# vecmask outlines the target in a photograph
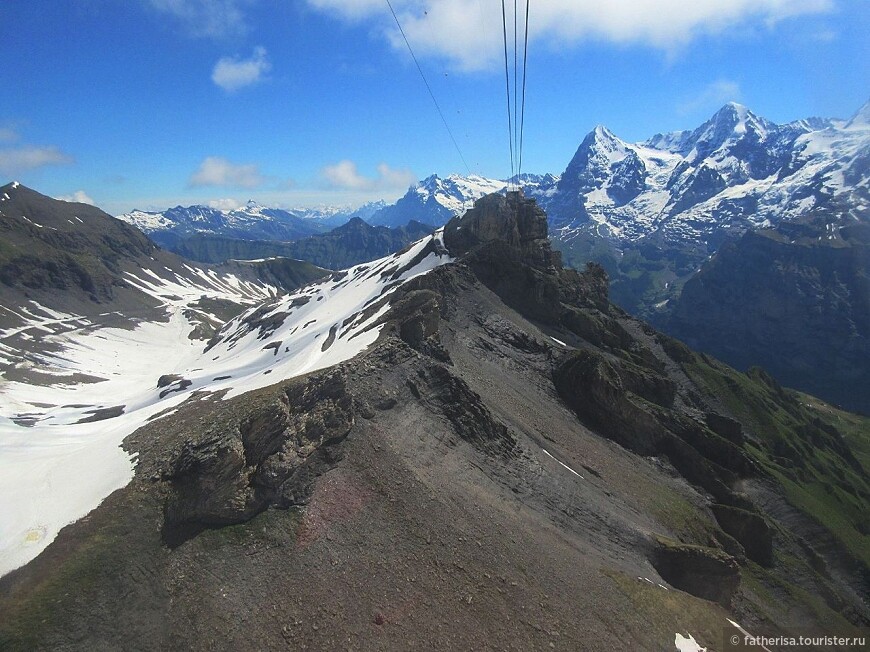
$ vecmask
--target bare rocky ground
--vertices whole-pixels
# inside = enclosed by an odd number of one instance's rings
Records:
[[[535,210],[519,208],[513,230],[488,233],[487,211],[446,240],[460,260],[400,288],[377,345],[348,363],[226,401],[205,395],[130,435],[124,446],[139,453],[136,478],[83,520],[67,528],[39,559],[0,580],[0,648],[14,650],[404,650],[408,649],[579,650],[674,650],[675,632],[692,635],[709,650],[721,650],[730,617],[751,631],[857,631],[868,624],[866,564],[846,529],[834,531],[788,496],[762,453],[768,446],[756,424],[738,422],[725,393],[712,393],[693,371],[699,358],[609,306],[596,269],[580,275],[562,270],[540,242]],[[864,497],[866,473],[856,459],[854,494]],[[837,445],[817,435],[817,448],[833,451]],[[767,401],[790,407],[786,394]]]

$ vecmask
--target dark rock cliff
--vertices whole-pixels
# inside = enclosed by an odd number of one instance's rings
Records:
[[[686,284],[666,329],[693,347],[712,354],[741,370],[759,364],[785,385],[812,393],[850,409],[870,414],[870,325],[870,229],[865,225],[816,221],[779,227],[775,230],[746,233],[737,243],[726,246]]]

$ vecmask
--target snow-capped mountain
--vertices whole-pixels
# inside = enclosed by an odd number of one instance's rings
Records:
[[[640,143],[628,143],[600,124],[585,137],[562,175],[523,175],[522,184],[526,195],[535,198],[548,211],[554,240],[569,243],[578,238],[602,238],[617,248],[635,245],[644,239],[664,243],[698,246],[709,256],[725,237],[795,218],[846,197],[859,216],[865,215],[870,201],[868,162],[870,155],[870,102],[848,120],[810,118],[778,125],[735,103],[728,103],[697,129],[656,135]],[[438,226],[485,194],[504,191],[507,181],[454,174],[443,178],[433,174],[410,189],[397,203],[379,210],[367,220],[374,224],[398,225],[414,219]]]
[[[474,201],[487,194],[500,191],[505,187],[505,182],[475,175],[465,176],[453,174],[443,178],[434,173],[410,188],[406,194],[393,205],[385,207],[373,214],[368,220],[371,224],[393,227],[400,226],[414,220],[437,226],[441,226],[454,216],[471,207]]]
[[[488,178],[477,175],[466,175],[452,174],[443,178],[435,174],[424,179],[409,189],[407,193],[394,204],[377,211],[367,220],[372,224],[394,227],[402,226],[413,220],[437,226],[445,224],[448,220],[470,208],[477,199],[494,192],[504,192],[509,181]],[[555,188],[559,178],[549,174],[543,175],[523,174],[521,180],[529,196],[543,196]]]
[[[135,210],[130,213],[119,215],[118,218],[140,229],[161,245],[172,245],[180,237],[193,234],[204,234],[251,240],[293,240],[323,232],[345,223],[355,216],[366,219],[386,205],[383,201],[371,202],[357,208],[345,207],[325,207],[293,209],[269,208],[250,199],[245,206],[228,211],[201,205],[185,207],[179,206],[158,212]]]
[[[654,320],[678,296],[683,284],[725,242],[736,239],[746,232],[800,219],[820,211],[859,221],[870,221],[870,130],[867,104],[849,120],[810,118],[777,126],[741,105],[730,102],[697,129],[656,135],[643,142],[629,144],[601,125],[585,137],[554,191],[540,199],[549,214],[552,238],[569,263],[579,267],[592,259],[604,265],[611,277],[614,300],[630,312]]]
[[[800,216],[845,195],[861,219],[870,204],[868,161],[870,157],[870,102],[848,120],[809,118],[778,125],[735,103],[729,103],[696,129],[656,135],[643,142],[628,143],[600,125],[585,137],[562,175],[523,175],[521,182],[527,196],[534,197],[549,213],[553,239],[570,249],[574,241],[602,238],[618,251],[650,240],[662,245],[692,246],[709,256],[724,239]],[[136,211],[118,217],[145,231],[159,243],[172,247],[180,236],[198,233],[246,239],[291,240],[327,230],[357,216],[374,225],[403,226],[412,220],[439,226],[490,192],[504,192],[508,181],[479,176],[452,174],[443,178],[433,174],[416,184],[392,206],[379,201],[356,208],[330,208],[288,210],[262,207],[254,202],[236,210],[220,210],[204,206],[177,207],[161,212]]]
[[[4,247],[0,248],[0,497],[0,575],[32,558],[52,540],[61,527],[95,507],[110,492],[126,483],[132,471],[131,459],[118,448],[119,441],[155,413],[154,392],[160,399],[177,392],[178,387],[160,386],[159,376],[173,373],[179,363],[201,353],[204,342],[234,314],[279,296],[280,288],[260,280],[256,262],[217,267],[192,264],[158,248],[139,231],[90,205],[54,200],[14,182],[0,188],[0,225]],[[302,282],[322,277],[327,271],[299,263]],[[37,489],[27,478],[44,477]]]
[[[693,243],[714,250],[727,232],[737,233],[801,216],[846,194],[857,211],[867,216],[870,140],[866,105],[849,121],[810,118],[778,126],[738,104],[729,103],[696,130],[657,135],[642,143],[627,143],[600,125],[584,139],[562,177],[548,207],[551,221],[558,229],[557,239],[569,241],[585,230],[621,246],[654,236],[667,243]]]

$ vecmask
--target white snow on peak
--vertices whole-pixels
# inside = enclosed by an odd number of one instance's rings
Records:
[[[413,190],[420,198],[424,202],[431,199],[456,215],[460,214],[470,207],[478,199],[488,194],[504,190],[506,183],[500,180],[490,179],[474,174],[466,176],[451,174],[444,178],[433,175],[419,182]]]
[[[450,261],[440,231],[411,245],[406,251],[346,270],[282,297],[272,297],[272,290],[191,267],[187,278],[171,273],[164,277],[151,270],[125,276],[128,282],[163,302],[166,321],[127,322],[126,328],[49,310],[37,304],[14,314],[25,326],[0,332],[0,369],[12,366],[38,373],[45,382],[3,381],[0,403],[0,576],[28,562],[48,546],[62,527],[88,514],[111,492],[126,485],[133,476],[133,459],[119,447],[124,438],[160,413],[166,415],[198,391],[198,397],[222,391],[224,399],[347,360],[371,346],[382,328],[377,322],[389,308],[388,298],[400,284]],[[267,299],[224,325],[210,349],[191,336],[199,320],[218,322],[197,299],[203,296],[231,298],[251,304],[255,298]],[[172,373],[180,380],[158,388],[158,378]],[[22,347],[38,336],[39,351],[27,353]]]
[[[557,237],[566,242],[587,231],[622,243],[632,242],[656,233],[669,241],[704,242],[711,232],[721,228],[732,229],[735,234],[758,225],[772,225],[798,217],[836,196],[858,207],[866,206],[870,180],[862,163],[870,151],[870,102],[847,121],[811,118],[778,126],[737,103],[728,103],[696,130],[659,134],[642,143],[626,144],[600,126],[586,139],[586,149],[581,148],[569,169],[570,177],[561,181],[559,192],[575,192],[584,199],[573,217],[569,211],[559,207]],[[633,152],[642,163],[642,168],[635,161],[617,162],[624,153]],[[630,182],[631,193],[625,192],[626,182]]]
[[[594,146],[595,151],[605,157],[609,166],[624,159],[628,153],[629,147],[626,143],[617,137],[608,129],[601,125],[597,125],[593,132],[595,145]]]
[[[146,233],[164,228],[168,228],[173,224],[172,220],[166,218],[164,214],[159,212],[152,212],[137,210],[126,214],[118,215],[117,218],[137,228]]]
[[[11,188],[14,189],[18,188],[20,185],[21,184],[17,181],[13,181],[11,185]]]

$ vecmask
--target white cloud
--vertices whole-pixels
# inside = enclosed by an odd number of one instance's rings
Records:
[[[42,147],[38,146],[22,146],[24,147],[0,149],[0,171],[7,173],[16,173],[50,165],[56,165],[69,164],[73,162],[72,157],[53,146]]]
[[[240,165],[234,164],[222,157],[207,157],[201,164],[197,171],[193,173],[189,180],[190,187],[212,186],[244,188],[254,188],[262,185],[265,180],[259,171],[258,166],[251,164]]]
[[[149,4],[158,11],[172,16],[182,24],[193,36],[218,38],[242,36],[248,32],[248,26],[242,8],[250,0],[148,0]]]
[[[59,196],[56,199],[63,201],[95,205],[95,201],[82,190],[78,190],[70,195]]]
[[[332,188],[344,190],[365,191],[406,188],[416,180],[415,176],[410,170],[395,169],[384,163],[377,165],[377,175],[373,177],[368,177],[359,173],[356,163],[350,160],[343,160],[333,165],[325,166],[321,171],[321,175]]]
[[[333,165],[329,165],[323,168],[322,175],[332,187],[360,190],[368,188],[372,184],[371,180],[359,174],[356,164],[349,160],[343,160]]]
[[[606,3],[595,0],[539,0],[532,4],[529,23],[530,39],[557,47],[594,39],[624,44],[640,43],[671,52],[704,33],[716,33],[754,21],[769,25],[790,16],[826,11],[832,8],[835,0],[612,0]],[[414,49],[421,55],[432,55],[447,59],[454,67],[464,70],[479,70],[495,67],[503,53],[501,5],[493,0],[393,0],[393,6]],[[382,3],[375,0],[307,0],[312,7],[348,20],[357,20],[378,16],[382,19],[386,35],[395,48],[404,49],[405,45]],[[519,18],[521,31],[524,17]]]
[[[733,80],[720,79],[709,84],[693,97],[681,103],[678,107],[678,111],[683,114],[687,114],[701,110],[717,109],[730,101],[739,101],[741,97],[741,90],[739,84]]]
[[[271,68],[265,48],[257,47],[250,58],[245,59],[230,57],[223,57],[215,64],[211,78],[214,83],[228,92],[234,92],[244,87],[257,83],[262,80]]]
[[[390,189],[407,188],[417,180],[415,175],[410,170],[404,169],[394,169],[383,162],[376,167],[379,175],[378,184],[379,187]]]
[[[242,206],[242,203],[232,198],[222,198],[208,201],[207,206],[220,210],[234,210]]]

